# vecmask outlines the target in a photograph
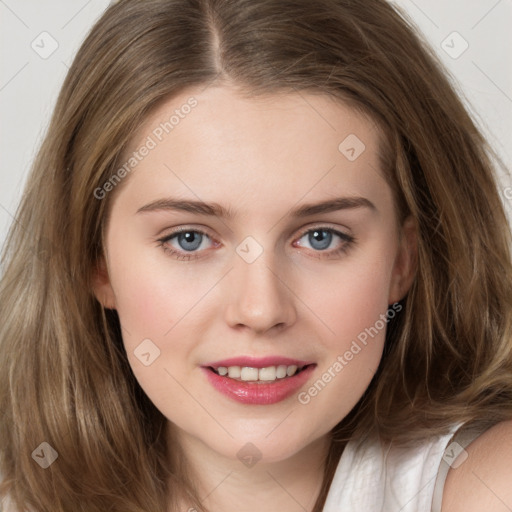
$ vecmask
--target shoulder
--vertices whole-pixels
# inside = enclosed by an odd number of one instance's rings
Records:
[[[444,488],[441,512],[480,512],[484,510],[488,512],[512,512],[512,419],[498,423],[487,430],[466,447],[467,457],[458,467],[449,469]]]

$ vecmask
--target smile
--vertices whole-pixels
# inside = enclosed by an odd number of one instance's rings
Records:
[[[228,378],[240,381],[265,382],[269,382],[294,376],[303,370],[307,366],[299,367],[296,365],[281,365],[277,366],[270,366],[262,368],[232,366],[226,367],[210,368],[216,373],[221,376],[227,376]]]
[[[310,378],[317,365],[311,362],[279,357],[256,358],[242,357],[210,363],[201,367],[209,383],[214,389],[230,399],[243,404],[258,405],[269,405],[283,401],[300,390]]]

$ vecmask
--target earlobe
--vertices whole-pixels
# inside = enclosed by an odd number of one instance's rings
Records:
[[[105,258],[102,255],[98,260],[93,270],[92,281],[93,292],[99,302],[107,309],[115,309],[116,305],[114,292],[111,283]]]
[[[402,226],[401,231],[400,245],[398,250],[393,269],[392,278],[388,303],[392,304],[403,299],[411,287],[415,277],[417,268],[417,245],[418,239],[417,226],[413,218],[409,215],[405,220]]]

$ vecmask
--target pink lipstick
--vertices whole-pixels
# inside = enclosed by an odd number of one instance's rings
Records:
[[[201,366],[210,384],[218,391],[230,398],[240,403],[258,405],[268,405],[280,402],[297,392],[309,379],[316,366],[313,362],[300,360],[279,356],[270,356],[262,358],[257,358],[249,356],[243,356],[207,363]]]

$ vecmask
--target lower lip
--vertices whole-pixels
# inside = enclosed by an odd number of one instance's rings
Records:
[[[210,383],[214,388],[235,401],[246,404],[261,405],[270,405],[284,400],[295,393],[306,383],[313,371],[316,365],[312,364],[296,375],[277,380],[267,383],[248,382],[235,380],[228,377],[220,376],[208,368],[202,367]]]

